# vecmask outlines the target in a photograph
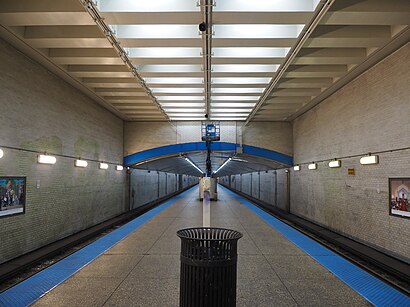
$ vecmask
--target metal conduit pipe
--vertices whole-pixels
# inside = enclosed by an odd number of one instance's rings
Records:
[[[328,11],[335,0],[322,0],[315,11],[314,16],[311,22],[304,27],[302,34],[299,38],[296,44],[289,52],[283,64],[279,68],[272,79],[269,85],[265,90],[257,103],[250,114],[248,116],[243,126],[248,125],[250,121],[258,111],[267,99],[274,88],[288,67],[292,62],[301,48],[324,16]]]
[[[141,86],[147,94],[152,100],[155,104],[157,108],[161,111],[170,124],[173,125],[169,117],[163,109],[152,92],[147,86],[143,78],[141,77],[129,58],[127,52],[121,47],[114,34],[110,27],[105,23],[104,19],[100,14],[93,0],[80,0],[81,3],[86,10],[92,18],[98,27],[102,32],[120,57],[129,70],[137,80]]]

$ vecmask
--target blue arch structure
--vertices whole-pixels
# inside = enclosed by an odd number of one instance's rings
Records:
[[[135,164],[157,158],[191,152],[204,151],[206,150],[206,146],[205,142],[188,142],[190,143],[173,144],[150,149],[135,153],[124,157],[123,162],[123,166],[131,166]],[[274,151],[258,147],[247,145],[242,145],[243,149],[243,153],[276,161],[289,166],[293,165],[293,157]],[[228,151],[235,152],[236,148],[240,146],[239,144],[226,142],[215,142],[210,145],[213,151]]]

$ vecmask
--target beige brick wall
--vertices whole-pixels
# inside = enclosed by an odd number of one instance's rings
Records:
[[[0,146],[9,146],[66,155],[121,163],[123,156],[123,121],[118,118],[60,79],[26,57],[0,39]],[[36,164],[37,154],[23,151],[4,149],[4,156],[0,161],[0,176],[27,176],[27,201],[26,214],[0,218],[0,263],[30,251],[108,219],[121,213],[126,209],[125,198],[126,172],[116,172],[112,165],[108,171],[99,170],[97,162],[90,162],[86,169],[74,168],[74,159],[58,157],[55,166]]]
[[[188,121],[186,122],[175,122],[173,126],[166,122],[126,122],[124,130],[124,152],[126,156],[147,149],[178,143],[195,142],[201,141],[201,123],[197,121],[195,122]],[[243,144],[264,148],[289,155],[293,155],[292,127],[291,123],[281,122],[255,122],[248,125],[242,132],[243,138]],[[221,138],[221,142],[239,143],[240,134],[239,131],[244,122],[226,121],[220,122]]]
[[[409,43],[338,91],[319,105],[294,121],[294,159],[296,164],[380,151],[390,150],[410,146],[410,45]],[[410,233],[410,220],[389,215],[388,177],[410,177],[410,151],[390,152],[380,155],[379,165],[365,166],[359,165],[359,158],[342,159],[342,169],[329,169],[326,163],[319,163],[317,171],[309,171],[305,164],[300,172],[291,172],[291,209],[293,213],[328,227],[355,239],[361,241],[409,261],[410,236],[404,234]],[[356,175],[347,175],[347,168],[355,168]]]
[[[264,148],[275,151],[292,156],[293,154],[292,126],[293,124],[286,122],[252,122],[244,128],[243,133],[243,143],[249,145]]]

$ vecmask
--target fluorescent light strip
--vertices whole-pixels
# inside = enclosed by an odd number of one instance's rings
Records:
[[[300,171],[301,168],[300,165],[296,165],[293,167],[294,171]]]
[[[212,117],[244,117],[248,116],[249,113],[238,113],[232,112],[234,113],[212,113]]]
[[[270,65],[248,64],[222,64],[220,65],[212,65],[212,72],[242,72],[246,73],[251,72],[266,72],[271,73],[276,72],[279,66],[280,65]]]
[[[329,167],[332,168],[340,168],[341,166],[341,161],[339,160],[332,160],[334,161],[330,161],[328,164]]]
[[[156,78],[155,77],[151,78],[144,78],[144,79],[146,83],[157,84],[199,84],[203,83],[203,78],[194,78],[174,77],[160,77]]]
[[[233,1],[216,1],[215,6],[213,9],[214,12],[226,11],[245,12],[305,12],[314,11],[316,6],[320,0],[303,0],[281,1],[254,0],[251,1],[246,0],[237,0]]]
[[[234,102],[211,102],[211,107],[254,107],[256,103],[248,102],[242,102],[238,103]]]
[[[0,159],[3,158],[4,154],[4,152],[1,148],[0,150]]]
[[[99,166],[99,168],[104,170],[108,169],[108,164],[106,163],[100,163]]]
[[[38,155],[38,163],[43,164],[48,164],[52,165],[56,163],[56,158],[55,156],[47,155]]]
[[[130,58],[197,58],[201,57],[201,48],[179,47],[144,47],[142,48],[130,48],[126,49]]]
[[[199,93],[204,93],[204,92],[203,88],[152,88],[152,91],[154,94],[159,93]]]
[[[96,1],[100,12],[177,12],[181,11],[186,12],[200,12],[200,6],[194,1],[168,0],[143,1],[127,0],[115,1],[109,0],[100,0]]]
[[[199,113],[204,114],[204,108],[164,108],[164,111],[168,113],[185,113],[189,112],[194,113]]]
[[[290,25],[281,24],[283,25],[275,24],[236,24],[234,25],[214,25],[213,29],[215,33],[214,38],[297,38],[301,32],[305,24],[294,24]]]
[[[311,170],[316,170],[317,168],[317,164],[316,163],[312,163],[308,165],[308,169]]]
[[[368,156],[367,156],[360,158],[360,164],[365,165],[378,164],[379,162],[379,157],[376,155],[370,155]]]
[[[160,96],[156,95],[156,97],[158,101],[175,100],[182,100],[180,101],[187,100],[189,101],[194,100],[203,100],[206,98],[203,96]]]
[[[168,115],[169,116],[174,118],[179,117],[193,117],[204,118],[205,114],[204,110],[201,110],[201,112],[193,113],[167,113]]]
[[[204,174],[204,172],[192,161],[187,157],[185,157],[186,162],[187,161],[202,174]]]
[[[170,107],[204,107],[205,105],[204,103],[190,102],[170,102],[172,103],[166,102],[160,102],[161,106],[165,108]]]
[[[205,120],[205,117],[203,116],[199,117],[171,117],[169,118],[173,121],[190,121]]]
[[[239,118],[231,117],[215,117],[211,116],[210,120],[229,121],[242,121],[246,120],[247,117],[237,117]]]
[[[255,100],[255,101],[259,100],[259,97],[261,96],[211,96],[211,100],[215,101],[222,100],[232,100],[236,101],[247,100]]]
[[[123,166],[121,165],[116,165],[116,170],[118,171],[122,171],[123,170]]]
[[[117,38],[161,38],[165,39],[180,38],[199,38],[198,29],[198,25],[186,25],[164,24],[155,24],[153,25],[111,25],[111,27],[116,34]]]
[[[213,173],[215,174],[221,170],[225,165],[226,167],[226,164],[232,160],[232,158],[228,158],[223,164],[219,166],[219,168]]]
[[[211,108],[211,112],[213,113],[217,113],[234,112],[248,112],[248,113],[252,111],[252,108],[243,108],[245,109],[237,108],[220,108],[222,109]]]
[[[252,78],[240,77],[236,77],[228,78],[230,77],[227,77],[223,78],[212,78],[212,83],[217,84],[267,84],[270,82],[271,78],[268,77],[264,78],[256,78],[258,77]]]
[[[153,65],[137,65],[135,66],[140,73],[146,73],[167,72],[167,73],[174,72],[201,72],[202,70],[202,66],[200,65],[186,65],[182,64],[166,65],[158,64],[160,65],[151,64]],[[130,51],[131,48],[126,49]]]
[[[88,162],[84,160],[78,159],[76,160],[75,161],[75,166],[78,167],[84,168],[88,166]]]
[[[265,89],[266,88],[212,88],[211,91],[213,94],[220,93],[230,93],[234,94],[243,93],[263,93]]]

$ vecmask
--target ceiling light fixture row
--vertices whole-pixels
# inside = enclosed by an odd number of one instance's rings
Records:
[[[370,152],[369,155],[361,157],[360,160],[360,164],[363,165],[369,165],[378,164],[379,162],[379,156],[377,155],[372,155]],[[328,162],[328,167],[331,168],[340,168],[341,166],[341,162],[343,161],[336,159],[332,160]],[[311,170],[316,170],[318,165],[314,162],[308,164],[308,169]],[[293,166],[293,170],[296,171],[300,171],[301,169],[301,165],[299,164]]]
[[[156,106],[160,112],[164,114],[165,118],[170,122],[171,121],[169,117],[163,109],[150,90],[145,83],[144,79],[140,76],[137,70],[132,63],[129,58],[126,51],[122,48],[116,38],[114,33],[111,29],[105,22],[98,10],[95,3],[91,0],[80,0],[83,6],[93,19],[112,46],[116,51],[124,63],[136,79],[147,94],[153,101]]]

